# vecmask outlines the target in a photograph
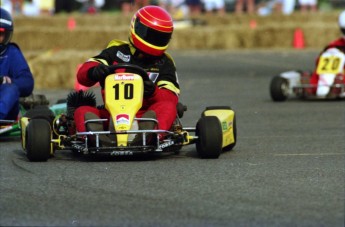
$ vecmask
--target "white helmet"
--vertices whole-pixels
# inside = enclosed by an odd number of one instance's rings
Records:
[[[342,11],[339,16],[338,21],[339,26],[341,31],[344,36],[345,34],[345,11]]]

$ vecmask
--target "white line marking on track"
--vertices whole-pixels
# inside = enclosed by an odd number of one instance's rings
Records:
[[[275,156],[334,156],[341,155],[345,156],[345,153],[301,153],[299,154],[272,154]]]

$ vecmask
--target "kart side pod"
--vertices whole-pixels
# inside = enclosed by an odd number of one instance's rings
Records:
[[[21,144],[24,151],[26,148],[26,129],[29,122],[29,118],[27,117],[22,117],[20,120],[21,136]]]
[[[204,116],[215,116],[219,119],[221,126],[223,139],[222,148],[228,148],[228,147],[236,142],[236,130],[235,113],[230,107],[226,106],[220,106],[218,107],[207,107],[205,111],[203,113]],[[230,150],[233,148],[232,146]]]
[[[198,138],[196,144],[197,151],[201,158],[218,158],[222,151],[227,151],[232,150],[236,143],[236,133],[237,135],[235,112],[228,106],[214,106],[210,107],[207,107],[203,112],[196,126],[196,134]]]

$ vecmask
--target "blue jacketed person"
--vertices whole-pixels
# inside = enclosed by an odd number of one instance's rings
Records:
[[[0,120],[16,120],[19,112],[19,98],[29,96],[32,92],[34,88],[34,79],[28,64],[22,52],[17,44],[10,42],[11,40],[14,28],[12,18],[10,13],[4,9],[0,7],[0,77]]]

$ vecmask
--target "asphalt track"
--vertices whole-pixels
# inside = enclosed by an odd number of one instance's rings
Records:
[[[275,103],[270,100],[268,87],[272,76],[282,71],[293,69],[303,69],[308,70],[312,68],[317,51],[282,51],[182,52],[172,52],[179,70],[179,76],[182,90],[181,101],[189,107],[182,120],[185,126],[194,126],[204,108],[211,105],[229,105],[236,111],[237,117],[238,141],[234,151],[223,153],[218,160],[202,160],[197,157],[194,146],[185,147],[178,156],[165,155],[158,158],[121,160],[92,160],[73,157],[69,152],[61,152],[47,162],[41,163],[30,163],[23,154],[19,141],[1,141],[0,166],[0,226],[7,226],[274,226],[344,226],[345,106],[343,101],[310,101],[292,100],[282,103]],[[65,91],[44,91],[52,102],[61,97],[65,97]]]

